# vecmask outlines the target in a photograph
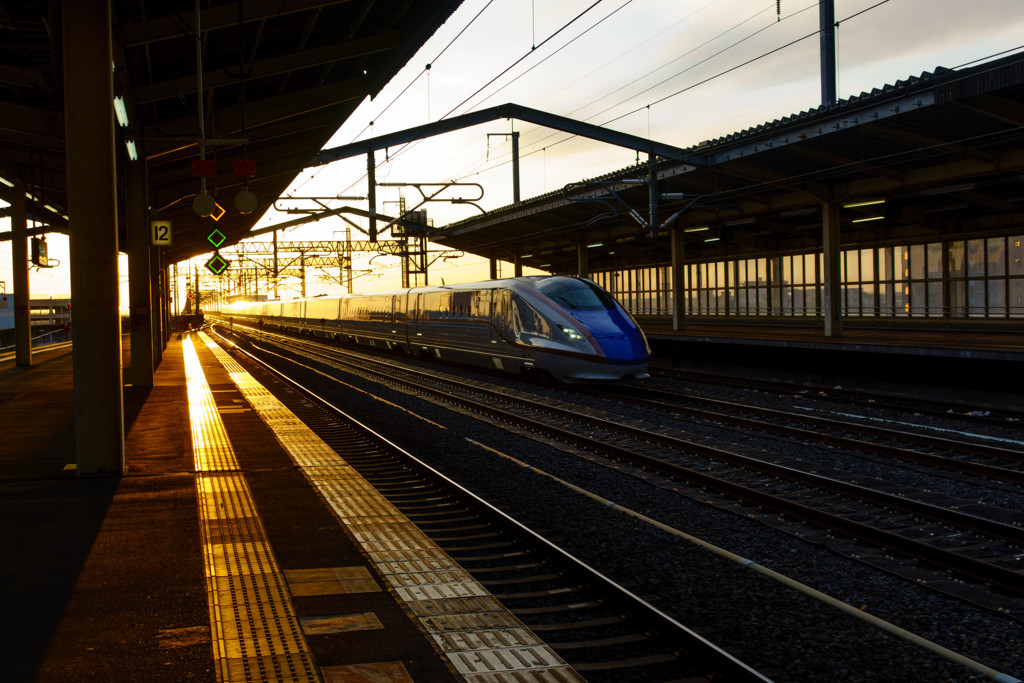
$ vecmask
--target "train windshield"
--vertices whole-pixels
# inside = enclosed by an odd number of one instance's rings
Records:
[[[538,290],[567,309],[576,310],[588,310],[615,309],[615,303],[611,296],[597,286],[582,280],[567,278],[550,278],[542,280],[537,284]]]

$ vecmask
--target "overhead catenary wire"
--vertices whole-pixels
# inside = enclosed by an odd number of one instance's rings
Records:
[[[463,27],[436,55],[421,71],[417,72],[416,76],[397,94],[392,99],[384,108],[377,113],[373,120],[369,121],[365,127],[349,141],[353,142],[358,140],[368,131],[372,131],[374,122],[382,116],[406,94],[419,80],[424,74],[428,74],[431,67],[450,49],[493,3],[496,0],[488,0],[485,6],[480,9]],[[323,169],[315,169],[308,179],[295,188],[298,190],[313,179]],[[362,178],[356,181],[340,194],[344,194],[366,177]]]
[[[776,25],[769,24],[764,27],[738,40],[707,57],[639,92],[584,119],[588,122],[600,115],[613,109],[682,75],[735,48]],[[770,8],[765,8],[697,46],[662,66],[648,72],[645,76],[652,74],[708,45],[766,12]],[[656,101],[648,103],[623,115],[598,124],[603,126],[641,111],[646,108],[648,112],[652,105],[660,103]],[[572,111],[570,115],[574,114],[607,97],[628,87],[633,84],[626,84],[608,94],[594,100]],[[523,146],[528,148],[533,145],[542,143],[560,134],[553,131],[538,141],[530,142]],[[787,16],[787,20],[806,11],[817,7],[817,2]],[[575,136],[569,136],[554,144],[570,139]],[[729,72],[724,72],[711,77],[715,78]],[[817,35],[817,32],[805,36]]]
[[[662,102],[717,78],[721,77],[736,70],[760,60],[772,54],[776,53],[811,37],[818,35],[818,30],[807,34],[765,53],[722,71],[712,76],[697,83],[686,87],[667,96],[618,117],[616,117],[598,125],[606,125],[638,111],[649,108],[650,104],[658,104]],[[460,102],[441,118],[442,119],[449,116],[498,79],[524,60],[531,53],[526,53],[503,70],[497,75]],[[576,15],[573,19],[566,23],[546,38],[540,45],[543,45],[551,40],[556,36],[562,33],[566,28],[579,19],[600,3],[596,2],[589,6],[582,12]],[[870,9],[887,3],[889,0],[883,0],[868,8],[856,13],[842,20],[847,21],[866,12]],[[392,151],[390,157],[392,159],[416,143],[409,143],[396,150]],[[546,148],[554,146],[574,138],[576,136],[567,136],[561,140],[545,145],[543,149],[546,154]],[[736,42],[724,49],[716,53],[716,56],[721,54],[750,38],[751,36],[746,37],[748,38]],[[478,172],[484,172],[507,165],[508,161],[505,161]],[[522,157],[529,156],[536,153],[541,150],[534,150],[520,155]],[[472,173],[464,175],[458,176],[454,180],[463,180],[472,175]],[[349,186],[349,189],[357,184],[361,180],[357,180]],[[762,29],[752,34],[753,36],[767,29]],[[684,73],[694,67],[691,67],[679,73]],[[800,11],[806,11],[806,7]],[[677,58],[671,61],[679,61]],[[643,92],[649,91],[649,88]]]
[[[624,117],[641,111],[648,108],[652,105],[656,105],[694,89],[709,82],[752,64],[769,56],[807,39],[819,34],[815,31],[807,34],[785,44],[777,47],[758,56],[726,69],[698,82],[689,85],[661,98],[654,100],[634,109],[627,113],[611,119],[600,125],[607,125]],[[889,0],[884,0],[848,16],[836,23],[847,22],[883,5],[887,4]],[[566,137],[565,139],[554,142],[548,142],[544,144],[543,148],[526,152],[521,156],[528,156],[540,152],[546,154],[547,149],[570,139],[570,137]],[[481,172],[484,172],[507,165],[507,161],[490,166]],[[387,106],[392,106],[398,99],[398,97]],[[391,158],[394,158],[396,152],[392,151]],[[628,101],[628,98],[619,103],[621,104]],[[535,65],[531,70],[537,67]],[[462,179],[467,176],[461,176]],[[486,83],[483,88],[487,87]],[[521,77],[519,75],[516,80]]]
[[[660,98],[633,109],[625,113],[606,120],[596,125],[605,126],[643,111],[647,108],[664,102],[752,64],[820,34],[820,29],[801,36],[786,43],[714,74]],[[540,140],[526,143],[521,146],[520,159],[538,153],[538,149],[529,150],[531,146],[544,143],[544,149],[548,149],[578,137],[574,135],[566,135],[559,140],[551,141],[558,133],[551,133]],[[891,1],[881,0],[872,6],[863,9],[837,21],[837,24],[847,22]],[[489,167],[473,171],[456,178],[462,181],[471,176],[490,171],[508,164],[508,161],[501,161]],[[632,96],[616,105],[611,106],[584,120],[591,121],[595,116],[613,109],[636,96]],[[721,55],[727,50],[744,42],[746,38],[718,52],[715,56]],[[817,6],[817,3],[786,17],[790,17]],[[673,78],[692,69],[690,67],[672,77]],[[762,32],[769,27],[765,27],[752,35]],[[665,79],[660,85],[672,79]],[[655,86],[642,91],[647,92]],[[529,151],[521,151],[525,148]]]
[[[444,114],[437,120],[443,120],[447,118],[487,87],[529,56],[534,53],[535,47],[530,50],[520,57],[494,77]],[[604,0],[597,0],[566,22],[547,37],[536,47],[540,47],[556,37],[602,2]],[[396,156],[417,143],[411,142],[403,145],[393,152],[391,156]],[[352,183],[343,193],[348,191],[367,177],[363,175]]]
[[[571,116],[604,99],[631,86],[645,78],[690,55],[765,13],[770,10],[770,6],[762,9],[745,19],[734,24],[727,29],[708,39],[679,56],[614,90],[571,111],[568,115]],[[652,86],[594,114],[584,120],[589,122],[597,116],[611,110],[640,95],[668,82],[677,77],[738,46],[757,35],[774,26],[774,24],[770,24],[737,41],[708,57],[667,78]],[[551,131],[538,140],[530,141],[524,144],[523,148],[528,149],[533,146],[542,144],[551,139],[560,135],[559,131]],[[464,171],[465,175],[456,176],[461,179],[482,172],[479,168],[482,164],[478,163],[476,170]],[[690,18],[707,6],[705,5],[686,16],[683,20],[673,25],[674,26]],[[809,9],[817,7],[816,3],[806,7],[798,12],[791,15],[787,18],[795,16]],[[551,144],[553,146],[574,138],[575,136],[571,135]],[[588,77],[611,63],[614,59],[608,61],[601,67],[590,72]],[[533,152],[521,153],[521,157],[537,152]],[[644,105],[649,111],[650,104]],[[661,31],[655,37],[665,32]],[[624,53],[628,54],[632,49]]]

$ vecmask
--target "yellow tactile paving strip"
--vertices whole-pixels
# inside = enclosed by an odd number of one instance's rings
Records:
[[[243,396],[272,430],[304,475],[328,502],[340,522],[345,525],[397,594],[408,606],[460,674],[468,681],[538,680],[549,681],[580,681],[584,680],[508,611],[374,488],[203,332],[200,336],[228,372]]]
[[[274,559],[252,501],[251,494],[243,477],[191,339],[187,337],[182,340],[185,365],[209,608],[217,680],[225,683],[239,681],[268,681],[311,682],[320,680],[288,597],[285,580]]]

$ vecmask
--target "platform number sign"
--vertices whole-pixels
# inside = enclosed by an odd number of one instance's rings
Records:
[[[153,220],[151,223],[151,246],[170,246],[172,243],[172,226],[171,221],[161,220]]]

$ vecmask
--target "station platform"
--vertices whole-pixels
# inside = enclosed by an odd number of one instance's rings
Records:
[[[652,339],[685,343],[710,343],[726,345],[752,345],[809,350],[828,350],[895,355],[1024,362],[1024,320],[1017,324],[998,323],[989,325],[958,323],[920,323],[872,325],[861,323],[845,323],[837,336],[826,336],[821,324],[802,324],[794,319],[765,320],[758,319],[747,322],[715,322],[704,319],[686,322],[681,330],[673,330],[670,320],[648,319],[641,322],[646,335]]]
[[[687,321],[682,330],[673,330],[670,320],[641,318],[640,323],[656,356],[653,365],[752,376],[760,378],[846,386],[909,395],[917,394],[959,402],[1024,410],[1019,378],[1024,370],[1024,324],[945,323],[924,321],[879,325],[845,322],[840,335],[827,337],[820,324],[801,323],[790,319],[715,322],[704,319]]]
[[[382,498],[202,332],[170,340],[151,387],[124,386],[127,473],[119,477],[80,477],[75,474],[74,398],[71,348],[35,352],[30,368],[0,361],[0,599],[4,612],[0,633],[3,681],[423,681],[582,680],[472,580]]]

